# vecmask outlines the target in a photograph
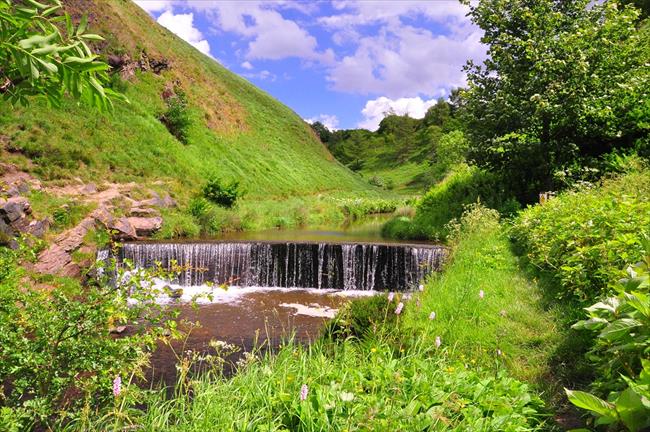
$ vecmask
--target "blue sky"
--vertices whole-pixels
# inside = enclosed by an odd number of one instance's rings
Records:
[[[353,0],[313,1],[136,0],[137,4],[147,11],[160,23],[232,71],[245,77],[290,107],[308,121],[319,120],[332,129],[360,128],[375,129],[386,112],[394,112],[420,118],[437,98],[447,96],[451,88],[464,85],[463,66],[467,59],[482,60],[485,56],[485,48],[480,42],[481,32],[466,18],[467,8],[454,0],[357,1]]]

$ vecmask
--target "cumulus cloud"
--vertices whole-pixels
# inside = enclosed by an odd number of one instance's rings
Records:
[[[154,12],[159,12],[167,10],[171,10],[172,6],[172,0],[133,0],[136,4],[146,11],[151,13]]]
[[[311,124],[318,122],[322,123],[326,127],[331,131],[335,131],[338,129],[339,121],[336,115],[321,114],[311,118],[305,119],[305,121]]]
[[[373,131],[377,129],[382,119],[388,114],[407,115],[413,118],[419,119],[423,118],[429,108],[437,102],[435,98],[424,100],[420,97],[392,99],[383,96],[376,99],[367,101],[361,112],[364,118],[357,126],[361,128]]]
[[[193,24],[194,17],[193,13],[181,14],[174,14],[171,10],[167,10],[157,18],[157,22],[171,31],[192,45],[204,54],[210,55],[210,46],[207,40],[203,36],[201,32]]]
[[[434,96],[442,90],[465,85],[465,77],[462,68],[468,58],[480,61],[486,57],[486,48],[480,42],[482,33],[466,16],[468,8],[458,2],[439,1],[435,2],[406,1],[396,2],[372,1],[341,1],[334,3],[339,13],[319,18],[319,22],[333,33],[333,41],[338,44],[355,39],[341,35],[357,35],[354,46],[354,51],[343,57],[328,70],[327,78],[333,89],[347,93],[370,94],[382,94],[392,98],[414,95]],[[421,22],[435,21],[442,30],[434,34]],[[380,29],[374,33],[363,32],[367,25],[376,25]],[[414,23],[414,18],[419,18],[420,25],[416,27]]]
[[[241,67],[247,70],[251,70],[253,69],[253,65],[249,62],[247,61],[243,61],[245,62],[241,63]]]
[[[272,2],[252,1],[240,2],[218,1],[201,1],[195,0],[186,2],[188,6],[206,13],[213,18],[217,30],[235,33],[249,40],[245,57],[250,60],[256,59],[277,60],[293,57],[322,62],[327,62],[333,60],[333,53],[329,51],[318,51],[317,39],[295,21],[284,17],[277,9],[296,8],[291,2]],[[298,8],[306,10],[311,8]]]

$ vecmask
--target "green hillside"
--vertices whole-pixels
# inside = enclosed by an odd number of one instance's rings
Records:
[[[127,65],[113,72],[113,89],[125,92],[130,104],[116,102],[114,112],[103,113],[68,99],[61,108],[49,108],[44,101],[36,101],[28,108],[13,108],[7,104],[0,104],[0,148],[3,160],[12,162],[43,180],[60,184],[78,178],[85,182],[133,182],[168,191],[183,207],[211,176],[239,181],[247,193],[240,207],[246,210],[246,202],[256,202],[258,211],[263,212],[266,207],[258,202],[267,200],[274,209],[273,201],[290,196],[305,197],[301,206],[314,207],[314,197],[323,192],[337,196],[339,191],[374,196],[377,190],[335,160],[304,121],[297,114],[245,80],[229,71],[156,23],[141,9],[129,1],[70,0],[65,2],[66,11],[79,20],[82,13],[88,13],[90,31],[104,36],[106,40],[93,47],[105,58],[121,58]],[[173,91],[186,93],[190,123],[185,144],[176,139],[159,119],[168,106],[162,94]],[[158,73],[140,68],[142,63],[170,65]],[[268,221],[257,221],[258,226]]]
[[[332,153],[339,161],[360,174],[372,184],[386,189],[408,191],[419,191],[441,180],[451,164],[457,162],[457,147],[462,146],[463,136],[459,131],[461,124],[457,117],[454,96],[458,94],[455,90],[450,103],[442,99],[429,108],[423,119],[415,119],[405,115],[388,114],[380,123],[378,130],[373,132],[362,129],[328,131],[321,123],[312,126]]]

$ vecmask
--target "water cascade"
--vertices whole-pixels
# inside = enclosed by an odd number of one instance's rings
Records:
[[[427,273],[439,269],[446,255],[446,249],[438,246],[419,245],[363,244],[263,242],[204,242],[200,243],[125,243],[120,251],[120,260],[129,260],[138,268],[152,268],[158,261],[164,269],[171,270],[175,264],[182,268],[174,282],[184,286],[195,286],[210,282],[218,284],[225,283],[238,286],[283,287],[356,290],[401,290],[413,288]]]

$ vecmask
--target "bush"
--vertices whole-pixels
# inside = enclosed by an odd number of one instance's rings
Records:
[[[188,144],[189,129],[191,122],[188,107],[188,103],[184,92],[175,88],[175,94],[166,99],[167,109],[164,113],[159,116],[159,120],[167,127],[168,131],[180,141],[185,144]]]
[[[449,233],[447,225],[452,219],[460,217],[463,213],[467,205],[479,202],[490,208],[496,209],[507,215],[514,213],[519,207],[518,203],[506,193],[500,185],[498,177],[493,174],[465,165],[459,165],[444,180],[430,189],[420,201],[416,208],[416,215],[411,221],[402,217],[388,222],[382,229],[382,236],[404,239],[417,239],[444,240]]]
[[[552,276],[557,280],[559,289],[558,298],[588,301],[595,299],[623,275],[620,269],[628,263],[639,261],[643,252],[639,235],[650,228],[650,172],[642,170],[604,181],[598,189],[585,188],[561,194],[543,204],[528,208],[517,218],[511,230],[511,236],[533,267]]]
[[[573,327],[577,329],[596,331],[598,335],[588,357],[597,371],[597,379],[591,386],[596,395],[583,392],[566,390],[570,400],[577,406],[588,410],[598,417],[597,424],[618,425],[623,424],[630,432],[650,427],[650,362],[647,358],[650,346],[650,240],[645,239],[646,256],[643,261],[627,269],[630,277],[623,280],[616,286],[616,295],[603,300],[587,308],[589,319],[578,322]],[[605,397],[607,401],[603,400],[599,396]]]
[[[383,295],[377,295],[368,297],[355,299],[345,305],[340,309],[335,318],[326,324],[322,333],[324,338],[335,340],[341,340],[351,337],[361,338],[369,332],[375,333],[378,326],[387,323],[393,323],[396,318],[396,314],[392,313],[396,304],[391,305],[387,297]]]
[[[228,208],[233,207],[237,200],[243,196],[244,192],[240,189],[240,185],[238,181],[233,181],[226,183],[216,177],[212,177],[204,186],[202,190],[203,196],[208,200],[220,206]]]
[[[157,338],[165,332],[175,330],[175,325],[167,326],[169,314],[155,304],[155,294],[143,285],[144,279],[139,275],[118,278],[124,282],[117,287],[104,284],[97,286],[83,286],[71,279],[51,281],[47,290],[24,286],[24,272],[18,266],[18,253],[0,247],[0,383],[0,429],[36,430],[57,430],[63,425],[79,417],[84,409],[101,405],[113,405],[114,396],[111,391],[115,377],[119,375],[126,385],[133,376],[141,373],[147,359],[147,351],[155,347]],[[128,323],[134,330],[117,339],[110,334],[110,328]],[[138,301],[132,305],[127,300],[130,296]]]
[[[376,175],[374,175],[369,179],[369,183],[374,186],[382,188],[386,185],[385,184],[382,178]]]

